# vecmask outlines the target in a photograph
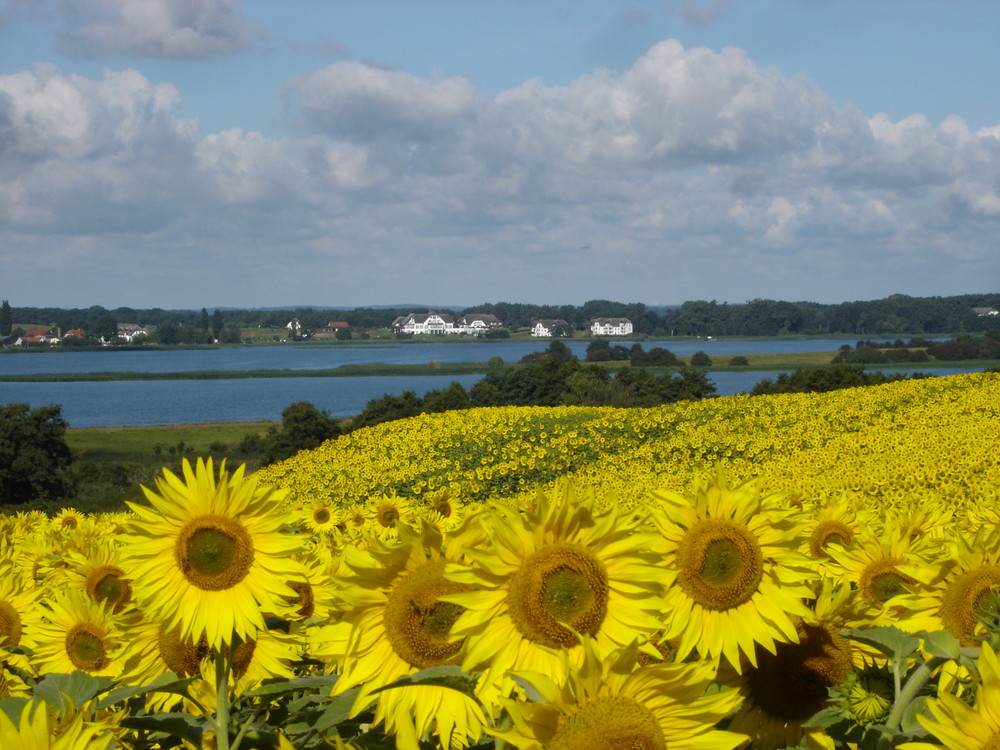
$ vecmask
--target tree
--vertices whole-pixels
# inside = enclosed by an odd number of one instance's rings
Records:
[[[281,428],[271,427],[262,442],[263,461],[268,464],[286,459],[301,451],[315,448],[324,442],[341,434],[338,420],[330,416],[328,412],[318,410],[311,402],[294,402],[283,410]]]
[[[8,300],[3,300],[2,305],[0,305],[0,336],[8,336],[11,334],[13,325],[12,312],[11,307]]]
[[[118,323],[115,317],[110,313],[104,312],[89,327],[89,333],[91,333],[105,343],[112,343],[118,334]]]
[[[210,319],[206,308],[202,308],[198,325],[200,329],[206,332],[210,329]]]
[[[213,337],[215,340],[219,340],[225,324],[222,312],[220,310],[216,309],[213,313],[211,321],[211,328]]]
[[[708,367],[712,365],[712,359],[703,351],[699,351],[692,355],[690,362],[691,365],[697,367]]]
[[[27,403],[0,406],[0,504],[19,504],[35,500],[57,500],[66,498],[72,493],[73,485],[69,469],[73,457],[64,437],[68,423],[62,418],[60,405],[53,405],[31,409]]]

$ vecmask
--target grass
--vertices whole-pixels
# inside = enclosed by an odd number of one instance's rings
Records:
[[[181,452],[202,455],[220,452],[221,445],[233,451],[245,434],[264,434],[275,422],[236,422],[172,425],[161,426],[72,428],[66,431],[66,442],[77,458],[95,461],[145,461],[154,456],[161,464],[164,456],[178,455],[178,446],[183,446]]]

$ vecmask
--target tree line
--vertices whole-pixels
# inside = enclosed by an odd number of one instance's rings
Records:
[[[469,313],[495,314],[509,330],[526,329],[537,319],[564,319],[576,330],[587,330],[592,319],[602,317],[624,317],[631,320],[636,334],[659,337],[682,336],[759,336],[844,334],[866,336],[979,332],[1000,327],[1000,316],[977,313],[983,309],[1000,310],[1000,293],[935,297],[915,297],[897,294],[882,299],[831,304],[754,299],[740,305],[701,300],[687,301],[676,307],[659,307],[594,299],[581,305],[558,306],[500,302],[462,308],[437,310],[457,317]],[[54,328],[108,329],[114,322],[173,328],[178,343],[197,343],[198,334],[211,330],[218,341],[242,328],[279,328],[296,318],[305,330],[320,329],[333,319],[344,321],[354,330],[389,328],[394,318],[414,312],[414,308],[293,308],[277,310],[245,309],[216,309],[209,318],[208,310],[141,309],[121,307],[110,310],[97,306],[81,309],[14,307],[0,311],[0,335],[8,335],[2,329],[4,321],[43,321]]]

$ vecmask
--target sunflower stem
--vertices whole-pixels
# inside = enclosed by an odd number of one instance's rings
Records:
[[[217,650],[215,667],[217,699],[216,714],[216,744],[217,750],[231,750],[229,740],[229,701],[228,680],[230,663],[228,657],[228,643],[225,647]]]
[[[945,657],[931,657],[915,668],[909,678],[897,693],[896,699],[886,720],[884,729],[878,743],[878,750],[890,750],[893,738],[897,734],[906,709],[938,668],[949,659]]]

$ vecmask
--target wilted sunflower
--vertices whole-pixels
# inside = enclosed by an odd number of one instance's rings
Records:
[[[919,712],[917,718],[921,725],[942,744],[913,742],[900,745],[898,750],[936,750],[942,746],[958,750],[992,750],[1000,745],[1000,661],[988,642],[983,643],[978,662],[980,681],[973,706],[956,696],[947,693],[927,700],[931,717]]]
[[[260,485],[253,476],[245,478],[243,465],[230,476],[223,462],[216,480],[211,459],[199,459],[194,470],[186,459],[183,463],[183,480],[165,469],[163,477],[156,480],[157,493],[142,487],[153,508],[128,503],[137,518],[131,522],[122,553],[137,598],[152,618],[164,621],[170,629],[177,628],[183,638],[195,642],[206,636],[209,646],[216,649],[235,640],[246,641],[265,625],[263,613],[280,613],[296,595],[287,582],[302,579],[301,565],[292,556],[301,541],[294,535],[281,532],[291,518],[281,507],[284,492]]]
[[[57,592],[45,602],[48,606],[37,629],[36,644],[32,660],[39,673],[68,673],[78,670],[97,676],[117,676],[122,670],[123,643],[119,623],[110,610],[88,598],[83,592],[71,589]]]
[[[367,550],[350,549],[344,559],[347,574],[338,578],[344,613],[340,621],[315,633],[314,641],[324,645],[310,655],[342,663],[335,693],[362,685],[353,709],[360,712],[372,699],[374,691],[424,668],[458,664],[462,641],[451,636],[452,625],[463,609],[458,605],[442,601],[442,596],[465,590],[468,586],[445,579],[444,572],[447,561],[461,559],[449,551],[440,533],[425,522],[419,534],[402,525],[397,545],[374,540]],[[479,739],[486,719],[476,701],[458,691],[442,686],[423,685],[410,688],[398,688],[377,693],[376,722],[384,722],[388,733],[419,737],[431,731],[439,736],[444,747],[462,747]]]
[[[818,578],[807,557],[799,552],[805,535],[800,512],[783,507],[781,494],[762,494],[751,482],[731,488],[722,476],[698,480],[689,494],[654,490],[653,495],[660,503],[651,516],[668,544],[664,565],[679,570],[677,578],[666,594],[666,639],[678,638],[677,657],[681,661],[693,651],[713,660],[723,656],[735,669],[741,669],[741,652],[756,665],[757,643],[773,654],[776,642],[798,640],[794,617],[810,614],[802,601],[812,596],[811,584]]]
[[[708,662],[655,665],[636,669],[637,648],[633,645],[613,651],[603,658],[592,639],[584,637],[581,662],[562,651],[563,664],[555,676],[534,672],[517,672],[517,678],[533,687],[543,700],[539,702],[504,700],[503,704],[513,721],[514,728],[490,732],[512,746],[526,750],[606,750],[610,748],[633,748],[640,750],[728,750],[742,746],[747,739],[746,735],[715,729],[716,724],[732,712],[741,700],[736,690],[724,690],[706,694],[716,671]]]
[[[539,493],[534,511],[514,514],[497,522],[496,512],[478,517],[492,544],[467,543],[464,553],[475,561],[475,566],[449,565],[446,576],[470,587],[469,591],[448,595],[443,599],[465,608],[451,632],[468,638],[462,668],[474,672],[485,670],[491,683],[500,679],[509,669],[523,669],[548,672],[559,665],[558,648],[578,650],[580,634],[593,637],[601,648],[608,649],[648,638],[661,627],[662,590],[673,574],[657,551],[658,535],[640,530],[613,506],[602,512],[595,511],[593,493],[577,493],[565,482],[552,495]]]

